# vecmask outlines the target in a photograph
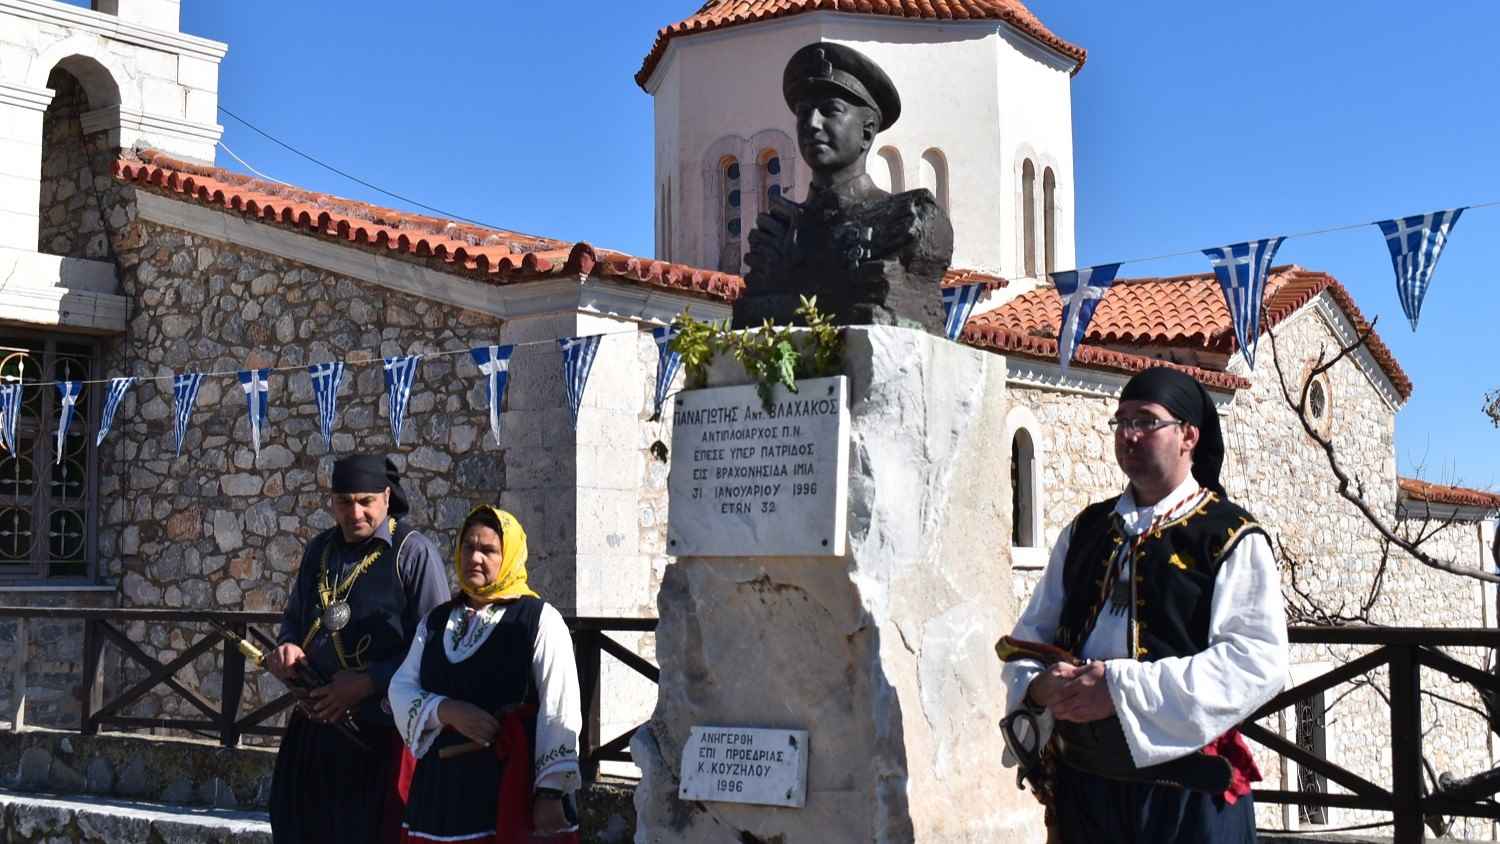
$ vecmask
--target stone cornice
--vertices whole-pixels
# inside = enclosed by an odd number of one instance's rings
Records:
[[[69,288],[20,285],[9,286],[0,304],[0,322],[97,334],[122,334],[126,327],[127,302],[124,296]]]
[[[550,278],[497,285],[485,284],[274,226],[265,225],[243,217],[139,190],[135,195],[141,219],[330,271],[412,296],[486,314],[505,320],[572,312],[582,312],[652,323],[668,323],[689,304],[700,318],[718,320],[730,317],[730,306],[644,284],[626,284],[592,277]]]
[[[54,95],[52,90],[44,88],[37,88],[9,83],[0,82],[0,105],[13,106],[33,111],[44,112],[49,105]]]
[[[0,0],[0,13],[98,34],[114,40],[177,54],[196,56],[218,63],[227,52],[228,44],[181,33],[150,28],[119,19],[115,16],[50,0]]]
[[[1350,357],[1393,412],[1400,409],[1404,402],[1395,386],[1366,346],[1360,345]],[[1325,290],[1317,295],[1308,305],[1315,309],[1341,346],[1355,343],[1359,336],[1352,322],[1334,300],[1329,292]]]
[[[148,135],[158,132],[212,145],[222,137],[223,127],[217,124],[202,124],[156,115],[152,115],[114,105],[86,112],[79,117],[83,130],[86,134],[117,128],[131,130]]]
[[[1116,398],[1132,375],[1096,370],[1078,366],[1070,367],[1066,372],[1055,362],[1011,354],[1005,356],[1007,368],[1007,382],[1009,386],[1038,389],[1103,398]],[[1208,392],[1221,411],[1230,405],[1234,394],[1210,388]]]

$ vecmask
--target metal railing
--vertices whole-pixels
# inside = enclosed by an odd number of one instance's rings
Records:
[[[122,729],[173,729],[215,736],[223,747],[236,747],[244,735],[281,736],[285,729],[266,723],[295,703],[287,692],[241,715],[247,660],[237,647],[211,628],[165,663],[146,652],[119,625],[137,621],[160,624],[218,624],[267,651],[274,646],[274,638],[264,631],[280,624],[280,613],[194,610],[0,607],[0,620],[12,619],[17,625],[15,654],[12,662],[13,696],[11,703],[12,730],[23,729],[28,692],[27,665],[30,623],[35,620],[83,622],[81,680],[76,688],[81,706],[79,732],[93,736],[103,727]],[[566,618],[572,637],[580,684],[583,716],[579,753],[584,779],[593,781],[601,761],[631,762],[628,745],[634,729],[600,744],[603,655],[607,654],[656,684],[659,669],[609,636],[618,632],[648,633],[656,630],[657,619],[576,617]],[[136,717],[123,713],[158,687],[165,687],[196,709],[201,718]],[[220,686],[217,704],[179,680],[177,673],[203,655],[220,652]],[[146,670],[146,677],[129,683],[105,699],[104,646],[111,644],[123,659]]]
[[[1345,795],[1319,790],[1255,789],[1256,801],[1389,812],[1393,815],[1395,844],[1425,841],[1425,819],[1441,816],[1500,819],[1500,805],[1488,799],[1490,792],[1460,787],[1429,791],[1424,780],[1423,739],[1421,724],[1422,668],[1428,668],[1492,694],[1500,694],[1500,677],[1456,660],[1439,650],[1444,647],[1500,648],[1500,630],[1475,628],[1399,628],[1352,626],[1344,627],[1296,627],[1289,629],[1291,643],[1375,648],[1361,656],[1299,684],[1272,699],[1240,729],[1246,737],[1351,792]],[[1384,788],[1271,731],[1252,723],[1383,667],[1388,668],[1391,753],[1391,789]]]

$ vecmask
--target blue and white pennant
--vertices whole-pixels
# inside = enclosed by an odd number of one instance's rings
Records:
[[[1260,323],[1266,278],[1276,253],[1284,238],[1275,237],[1203,250],[1204,254],[1209,257],[1224,296],[1242,354],[1252,371],[1254,367],[1254,356],[1260,333]]]
[[[76,403],[82,391],[83,381],[62,381],[55,384],[59,395],[59,420],[56,434],[55,449],[55,464],[60,464],[64,449],[66,434],[75,413]]]
[[[1089,324],[1099,303],[1115,280],[1120,264],[1115,263],[1050,274],[1062,304],[1062,316],[1058,339],[1059,363],[1064,370],[1068,369],[1077,347],[1082,344]]]
[[[251,440],[255,455],[258,459],[262,431],[268,423],[268,377],[270,370],[266,368],[239,371],[238,376],[242,390],[246,393],[248,419],[250,428]]]
[[[175,453],[179,458],[189,422],[204,375],[196,372],[187,372],[175,375],[173,380]]]
[[[13,454],[17,453],[16,427],[21,401],[21,382],[7,379],[0,383],[0,445],[7,451]]]
[[[490,427],[496,446],[500,445],[501,419],[501,409],[508,380],[508,374],[511,356],[514,349],[514,345],[488,345],[470,349],[472,358],[485,379]]]
[[[563,355],[564,375],[567,398],[573,421],[576,428],[582,398],[589,375],[602,335],[591,335],[578,337],[564,337],[557,340]]]
[[[658,366],[654,394],[654,408],[653,419],[659,419],[668,393],[675,378],[682,365],[681,354],[671,349],[671,342],[681,332],[672,325],[655,327],[652,332],[658,351]]]
[[[344,363],[340,361],[310,365],[308,371],[317,405],[320,430],[325,442],[325,449],[331,451],[331,438],[337,415],[337,395],[344,373]]]
[[[395,446],[400,445],[405,413],[414,379],[422,355],[384,357],[384,376],[389,402],[388,415]]]
[[[986,286],[983,282],[942,288],[942,297],[946,316],[945,327],[945,335],[949,340],[957,341],[976,304],[983,294]]]
[[[1416,330],[1421,307],[1441,253],[1464,208],[1458,208],[1425,214],[1387,220],[1376,223],[1385,237],[1396,276],[1398,297],[1414,332]]]
[[[99,429],[96,436],[96,447],[100,446],[111,428],[113,419],[124,396],[137,379],[134,377],[119,377],[111,379],[107,387],[106,398]]]

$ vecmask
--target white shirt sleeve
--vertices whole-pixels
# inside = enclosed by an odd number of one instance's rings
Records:
[[[581,727],[581,695],[570,633],[560,613],[550,604],[545,604],[542,611],[534,644],[532,669],[539,700],[539,708],[536,729],[534,783],[536,788],[550,788],[572,793],[581,785],[578,755],[578,738]]]
[[[437,717],[437,707],[445,698],[422,689],[420,685],[420,667],[426,642],[427,623],[424,617],[417,625],[413,640],[406,656],[391,679],[387,695],[397,730],[414,757],[421,759],[443,728]]]
[[[1149,662],[1113,658],[1105,663],[1106,683],[1136,765],[1143,767],[1169,761],[1201,749],[1239,723],[1283,689],[1288,671],[1288,643],[1285,616],[1277,566],[1266,537],[1258,532],[1243,538],[1222,565],[1216,578],[1210,613],[1208,649],[1189,657],[1171,657]]]
[[[1072,523],[1062,533],[1053,548],[1042,577],[1011,633],[1012,638],[1052,644],[1064,604],[1063,568],[1073,529]],[[1005,712],[1009,714],[1020,708],[1029,685],[1044,669],[1041,663],[1033,660],[1020,660],[1002,665],[1002,677],[1007,692]],[[1050,712],[1044,711],[1037,718],[1039,736],[1036,747],[1043,747],[1050,737],[1053,720]],[[1018,762],[1008,750],[1002,756],[1002,763],[1010,768]]]

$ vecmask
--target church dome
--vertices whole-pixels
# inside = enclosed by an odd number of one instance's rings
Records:
[[[1086,58],[1086,50],[1057,37],[1019,0],[708,0],[696,13],[684,20],[661,29],[635,78],[644,89],[672,38],[814,11],[827,11],[934,20],[990,20],[1003,21],[1058,53],[1074,60],[1073,74],[1081,68]]]

